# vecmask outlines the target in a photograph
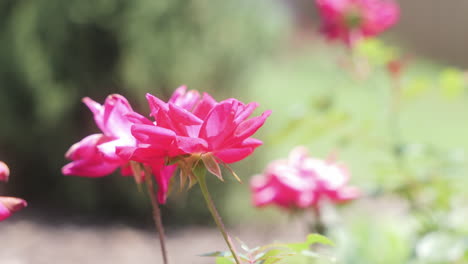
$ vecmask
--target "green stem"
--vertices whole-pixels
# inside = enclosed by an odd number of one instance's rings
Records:
[[[223,222],[216,208],[213,200],[209,192],[206,182],[206,169],[202,164],[198,164],[194,169],[194,173],[197,178],[203,195],[209,210],[217,226],[223,237],[231,252],[236,264],[241,264],[236,252],[234,245],[231,239],[228,234]]]
[[[392,152],[396,160],[398,166],[401,171],[404,167],[403,164],[404,162],[402,158],[400,124],[400,114],[401,94],[401,90],[400,83],[399,79],[392,78],[390,110],[390,115],[389,122],[390,132],[392,135],[393,144],[392,148]]]
[[[326,226],[324,225],[320,209],[318,205],[312,208],[313,210],[314,218],[314,222],[312,227],[314,232],[317,232],[318,234],[325,235],[326,231]]]
[[[416,209],[419,207],[415,198],[413,192],[414,187],[419,185],[419,183],[410,173],[406,173],[407,166],[403,154],[402,146],[403,142],[400,129],[400,123],[401,101],[402,93],[401,80],[399,76],[391,78],[392,83],[390,97],[390,110],[389,125],[390,131],[392,138],[391,150],[398,169],[400,173],[404,174],[406,182],[403,186],[404,194],[412,209]]]
[[[149,194],[153,210],[153,219],[155,223],[156,228],[158,232],[160,243],[163,260],[163,264],[168,264],[168,256],[165,241],[165,234],[160,210],[153,184],[152,177],[151,173],[149,168],[145,166],[144,171],[147,189]]]

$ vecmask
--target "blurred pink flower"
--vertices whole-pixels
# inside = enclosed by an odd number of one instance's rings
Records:
[[[11,214],[17,211],[22,209],[27,206],[27,202],[22,199],[13,197],[6,197],[0,196],[0,221],[4,220],[9,217],[11,216]],[[0,161],[0,181],[8,181],[9,173],[9,168],[4,162]]]
[[[132,134],[137,140],[138,146],[134,148],[118,148],[118,153],[133,160],[144,162],[149,162],[154,159],[169,158],[192,154],[201,156],[204,162],[213,165],[206,167],[220,178],[219,168],[216,168],[218,163],[231,163],[239,161],[250,155],[262,142],[251,137],[264,123],[272,111],[265,111],[262,115],[248,119],[258,105],[254,103],[245,104],[235,99],[228,99],[217,103],[209,94],[205,93],[201,96],[197,91],[186,91],[186,87],[182,86],[177,89],[167,103],[148,93],[147,98],[151,111],[151,115],[155,120],[154,124],[136,117],[136,123],[132,128]]]
[[[13,197],[6,197],[0,196],[0,221],[2,221],[9,217],[14,213],[22,209],[27,206],[27,202],[22,199]]]
[[[251,182],[251,187],[253,194],[253,202],[255,206],[262,206],[274,204],[287,209],[300,208],[317,207],[322,200],[326,199],[333,203],[339,203],[354,199],[358,197],[360,192],[355,188],[346,186],[349,179],[349,174],[346,169],[342,166],[333,162],[316,159],[309,157],[306,149],[302,147],[298,147],[291,151],[291,152],[288,160],[277,160],[270,163],[263,174],[254,176]]]
[[[0,181],[6,181],[4,182],[8,181],[9,177],[9,173],[10,173],[8,166],[2,161],[0,161]]]
[[[392,0],[316,0],[316,4],[322,19],[322,24],[321,31],[330,39],[339,39],[345,42],[349,45],[352,45],[361,38],[370,37],[377,35],[394,25],[398,21],[400,12],[398,4]]]

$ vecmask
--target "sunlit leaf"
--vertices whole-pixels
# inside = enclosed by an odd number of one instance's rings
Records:
[[[318,243],[326,245],[333,245],[333,242],[327,238],[321,235],[317,234],[309,234],[306,241],[305,242],[297,243],[293,243],[287,244],[289,248],[290,248],[297,252],[301,252],[304,251],[309,250],[310,246]]]
[[[292,243],[288,244],[288,247],[297,252],[301,252],[308,249],[309,248],[309,244],[307,242],[304,242],[300,243]]]
[[[462,95],[465,85],[464,76],[462,72],[457,69],[453,68],[449,68],[441,72],[440,76],[439,77],[439,84],[443,95],[448,98],[456,98]]]
[[[231,264],[235,263],[234,261],[224,257],[217,257],[216,260],[216,264]]]
[[[366,57],[372,64],[377,65],[382,65],[386,64],[397,57],[398,53],[397,49],[393,47],[387,45],[382,41],[375,38],[371,38],[359,42],[357,46],[355,51],[361,56]]]
[[[430,81],[424,77],[416,77],[418,78],[411,79],[408,83],[404,85],[402,90],[403,96],[406,99],[412,99],[417,97],[421,95],[426,91],[427,91],[430,86]]]
[[[334,244],[331,240],[324,236],[319,234],[309,234],[307,237],[307,243],[310,245],[318,243],[321,244],[325,245],[329,245],[333,246]]]
[[[260,264],[272,264],[277,263],[282,260],[292,256],[296,255],[296,253],[289,250],[290,249],[283,248],[281,249],[272,249],[266,252],[265,253],[262,257],[255,259],[260,260]]]

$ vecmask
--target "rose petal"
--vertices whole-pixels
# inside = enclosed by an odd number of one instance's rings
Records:
[[[8,166],[2,161],[0,161],[0,181],[4,181],[6,182],[8,181],[10,172]]]
[[[16,212],[22,209],[27,206],[27,202],[22,199],[14,197],[1,197],[0,195],[0,221],[1,221],[11,216],[11,214]]]

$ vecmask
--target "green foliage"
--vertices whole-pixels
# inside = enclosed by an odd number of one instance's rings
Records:
[[[124,93],[135,105],[136,109],[144,108],[144,92],[150,92],[166,98],[180,84],[205,91],[247,98],[275,111],[258,136],[266,142],[255,154],[256,159],[235,169],[248,182],[247,176],[259,172],[268,161],[284,156],[295,145],[307,145],[314,156],[323,158],[336,151],[339,159],[350,168],[353,183],[362,189],[364,201],[340,211],[341,222],[331,227],[330,236],[336,244],[333,253],[341,264],[468,263],[468,213],[466,187],[468,183],[468,140],[466,74],[459,69],[441,67],[419,60],[406,66],[399,80],[391,79],[384,66],[394,59],[401,59],[400,50],[374,38],[361,43],[351,58],[365,59],[373,74],[359,79],[337,63],[336,47],[319,43],[311,49],[293,49],[289,45],[279,53],[275,53],[282,43],[285,21],[281,9],[270,1],[228,1],[80,0],[38,0],[32,1],[2,0],[0,4],[0,83],[0,116],[4,124],[0,132],[1,159],[11,165],[13,182],[18,194],[32,203],[57,208],[63,213],[78,208],[80,213],[128,215],[132,218],[149,208],[132,184],[132,180],[106,178],[95,180],[61,177],[59,170],[66,163],[62,155],[70,145],[86,135],[97,131],[90,114],[79,102],[80,97],[89,96],[100,101],[109,93]],[[329,262],[315,244],[332,244],[326,237],[311,234],[304,243],[274,244],[253,248],[242,245],[244,262],[261,264]],[[207,215],[198,187],[189,192],[190,199],[179,193],[179,200],[166,208],[171,224],[190,219],[191,223],[204,223]],[[216,185],[215,192],[229,195],[221,210],[237,222],[240,214],[253,226],[247,187],[226,191],[226,185]],[[207,255],[215,258],[217,264],[233,263],[228,252],[214,252]],[[209,184],[220,184],[213,176]],[[264,221],[283,217],[264,217]],[[211,167],[218,175],[219,168]]]
[[[366,219],[360,218],[349,219],[344,228],[341,228],[334,231],[337,238],[336,242],[339,247],[336,254],[339,256],[339,263],[347,264],[355,263],[376,264],[405,263],[411,253],[410,243],[411,237],[409,231],[412,223],[406,219],[397,218],[393,217],[392,222],[385,218],[385,216],[367,215]]]
[[[185,83],[191,88],[223,94],[229,94],[256,63],[261,61],[281,44],[280,38],[287,22],[279,7],[268,1],[206,1],[100,0],[96,1],[84,0],[47,0],[27,1],[3,0],[0,4],[0,62],[0,117],[4,123],[0,132],[1,158],[9,164],[15,176],[10,187],[17,187],[16,192],[36,204],[52,204],[59,209],[87,207],[96,214],[121,212],[125,215],[133,215],[145,208],[140,195],[123,180],[105,179],[94,181],[95,187],[86,189],[87,183],[76,178],[64,178],[59,171],[66,162],[63,157],[68,147],[86,135],[97,132],[90,113],[80,102],[81,97],[88,96],[100,102],[110,93],[120,93],[128,97],[135,109],[144,109],[146,105],[144,94],[150,92],[166,99],[176,87]],[[125,201],[116,201],[115,189],[123,190],[122,197]],[[197,208],[193,200],[185,202],[193,208]],[[179,209],[171,209],[170,215],[176,215]],[[186,219],[182,212],[180,219]]]
[[[417,245],[416,252],[418,263],[426,263],[430,264],[441,263],[463,263],[467,260],[466,255],[468,252],[468,241],[466,237],[454,233],[437,231],[428,234],[421,238]]]
[[[282,243],[278,243],[270,244],[253,248],[249,248],[246,244],[239,240],[241,247],[244,252],[242,254],[238,254],[242,261],[246,263],[257,264],[279,264],[283,263],[296,264],[302,263],[312,258],[318,258],[322,255],[311,250],[311,247],[318,244],[331,246],[334,243],[326,237],[318,234],[308,234],[306,241],[298,243],[290,243],[286,244]],[[235,263],[230,252],[218,251],[204,254],[201,256],[216,257],[216,264],[231,264]]]
[[[370,38],[359,42],[356,48],[356,52],[357,54],[366,58],[374,65],[384,65],[393,60],[399,57],[398,53],[399,53],[397,49],[393,46],[388,45],[382,41],[378,39],[374,38]]]
[[[413,78],[407,82],[403,88],[403,97],[408,100],[412,100],[421,96],[429,89],[431,85],[430,80],[429,80],[424,76],[420,76],[422,77],[417,77]]]
[[[448,68],[441,72],[439,78],[439,84],[443,95],[449,98],[458,98],[463,94],[466,87],[466,83],[465,78],[463,74],[460,70],[452,68]]]
[[[216,264],[231,264],[234,263],[230,260],[226,258],[221,257],[217,257],[219,258],[216,258]]]
[[[309,249],[311,245],[318,243],[321,244],[326,245],[330,245],[330,246],[334,245],[332,241],[325,237],[321,235],[317,234],[309,234],[306,241],[301,243],[291,243],[287,245],[290,248],[297,252],[302,252]]]
[[[354,73],[347,68],[343,68],[331,54],[336,54],[336,47],[322,47],[318,50],[310,50],[298,56],[280,60],[272,66],[267,65],[261,70],[264,74],[255,76],[247,92],[268,108],[282,110],[274,112],[262,131],[268,140],[260,152],[265,165],[271,160],[283,157],[295,145],[306,145],[313,155],[323,159],[333,153],[351,170],[353,185],[359,186],[363,192],[362,200],[338,213],[340,221],[330,223],[330,236],[337,245],[333,251],[338,263],[361,264],[430,263],[464,263],[467,251],[464,245],[467,235],[467,207],[462,203],[468,199],[464,187],[467,183],[468,123],[464,122],[468,109],[465,74],[459,69],[447,69],[417,60],[408,61],[398,79],[394,79],[383,66],[398,55],[394,49],[381,42],[371,41],[366,48],[358,48],[357,54],[368,59],[372,68],[372,75],[357,79]],[[421,247],[437,257],[446,259],[430,260],[428,255],[419,253]],[[446,235],[432,243],[431,235],[440,232]],[[437,254],[436,247],[441,248],[445,252]],[[454,245],[453,250],[448,250],[450,244]],[[430,250],[428,245],[436,245]]]

